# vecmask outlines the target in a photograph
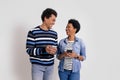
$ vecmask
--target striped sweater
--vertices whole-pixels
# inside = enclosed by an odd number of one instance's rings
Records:
[[[30,62],[33,64],[37,64],[49,66],[49,65],[53,65],[54,63],[54,55],[49,54],[45,51],[45,47],[48,45],[52,45],[57,46],[57,41],[58,35],[57,37],[57,32],[56,32],[52,30],[50,30],[46,31],[42,29],[38,26],[28,32],[28,34],[26,44],[26,51],[30,57]]]

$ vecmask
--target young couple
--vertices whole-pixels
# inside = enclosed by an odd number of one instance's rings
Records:
[[[80,75],[81,61],[85,60],[86,56],[85,46],[83,42],[80,38],[76,37],[76,33],[78,33],[80,29],[80,24],[77,20],[73,19],[68,20],[67,26],[66,27],[66,31],[67,37],[61,40],[60,39],[59,45],[57,39],[58,39],[58,35],[57,32],[52,30],[52,27],[55,23],[57,15],[57,13],[54,9],[48,8],[44,10],[41,16],[42,22],[42,24],[30,30],[28,33],[26,44],[26,51],[30,57],[30,61],[32,66],[32,80],[53,80],[54,56],[56,54],[58,59],[60,60],[58,69],[59,79],[62,80],[80,80]]]

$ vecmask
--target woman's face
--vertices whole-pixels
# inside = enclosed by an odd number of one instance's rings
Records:
[[[76,29],[76,27],[75,29],[71,23],[68,23],[66,27],[66,33],[68,36],[75,35]]]

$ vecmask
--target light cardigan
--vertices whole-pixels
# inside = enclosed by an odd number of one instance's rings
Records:
[[[75,37],[75,40],[72,47],[73,47],[73,52],[77,53],[79,55],[83,56],[85,61],[86,57],[86,52],[85,45],[82,40],[83,39],[81,39],[77,37]],[[64,53],[64,51],[67,45],[67,38],[63,38],[65,39],[60,40],[58,47],[58,51],[57,56],[60,56],[58,55]],[[78,72],[80,70],[81,66],[81,61],[77,59],[73,58],[72,61],[73,61],[72,64],[73,62],[73,67],[72,72]],[[63,69],[64,63],[64,59],[65,58],[61,59],[59,63],[58,70],[63,71],[64,71],[64,67]]]

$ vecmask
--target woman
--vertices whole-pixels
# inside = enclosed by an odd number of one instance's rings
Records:
[[[83,42],[80,38],[76,37],[75,34],[78,33],[80,29],[80,25],[78,21],[74,19],[70,19],[68,22],[66,29],[66,31],[67,37],[61,40],[60,40],[58,48],[58,52],[57,57],[60,61],[59,64],[59,70],[58,68],[59,72],[58,70],[60,80],[80,80],[80,73],[81,61],[85,60],[86,56],[85,46]]]

